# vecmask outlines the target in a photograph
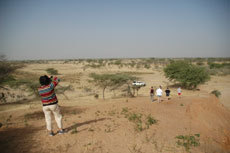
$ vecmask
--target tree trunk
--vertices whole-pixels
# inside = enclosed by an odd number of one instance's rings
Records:
[[[105,86],[103,89],[103,99],[106,99],[104,97],[104,93],[106,88]]]
[[[135,88],[133,88],[133,96],[135,96]]]

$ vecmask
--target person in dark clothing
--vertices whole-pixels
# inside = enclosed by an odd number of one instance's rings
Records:
[[[170,94],[170,91],[168,87],[167,87],[166,91],[165,89],[166,96],[169,101],[170,97],[169,99]]]
[[[154,90],[152,86],[150,89],[150,98],[153,103],[154,100]]]

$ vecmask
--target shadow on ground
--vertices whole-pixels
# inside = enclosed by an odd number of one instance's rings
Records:
[[[29,153],[32,148],[38,146],[37,142],[36,142],[34,137],[33,139],[33,134],[42,129],[41,128],[28,127],[24,127],[26,128],[11,128],[0,131],[0,152],[3,153]]]
[[[83,125],[94,123],[96,123],[96,122],[105,120],[108,118],[102,118],[100,119],[94,120],[90,120],[85,122],[73,124],[72,126],[68,127],[65,129],[67,132],[71,130],[79,127]]]

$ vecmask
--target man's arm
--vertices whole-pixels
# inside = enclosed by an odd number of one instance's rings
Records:
[[[50,88],[55,88],[58,84],[60,81],[61,80],[56,77],[51,76],[50,78],[52,79],[53,77],[53,79],[50,85],[52,87]]]

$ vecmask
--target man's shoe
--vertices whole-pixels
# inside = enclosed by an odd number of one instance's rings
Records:
[[[59,129],[58,134],[64,134],[66,132],[64,130],[60,130]]]
[[[55,133],[51,132],[50,131],[49,136],[54,136],[54,134]]]

